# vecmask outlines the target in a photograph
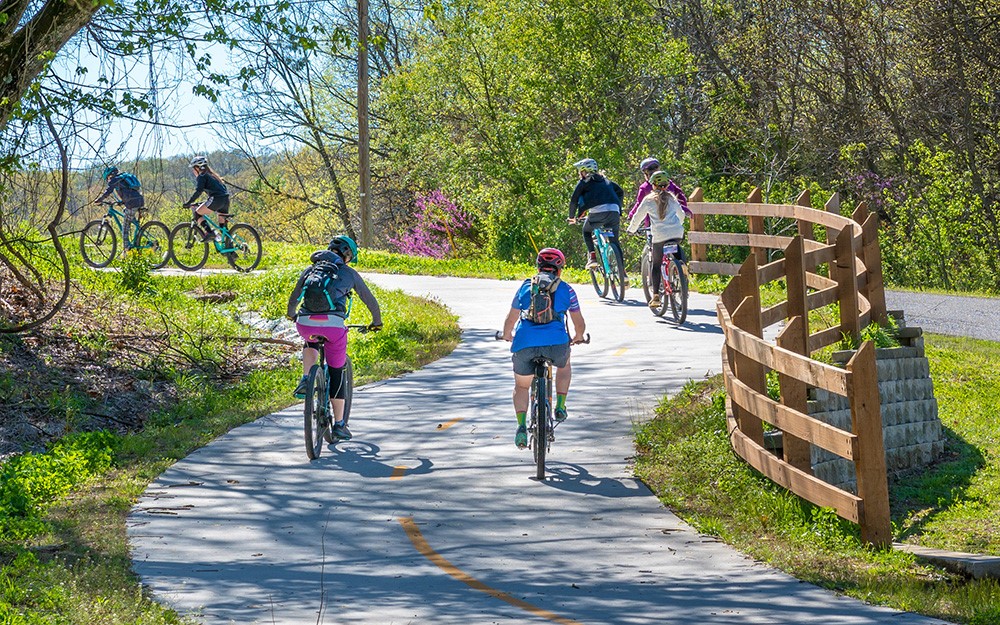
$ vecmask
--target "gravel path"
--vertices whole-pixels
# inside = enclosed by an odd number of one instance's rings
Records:
[[[907,326],[919,326],[926,332],[957,336],[964,336],[995,341],[1000,341],[1000,299],[903,291],[886,291],[887,306],[889,310],[904,310]]]

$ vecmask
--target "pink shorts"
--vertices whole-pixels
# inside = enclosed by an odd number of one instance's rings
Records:
[[[346,365],[347,329],[342,327],[309,326],[297,323],[296,327],[301,337],[308,342],[319,336],[326,338],[325,355],[328,366],[340,369]]]

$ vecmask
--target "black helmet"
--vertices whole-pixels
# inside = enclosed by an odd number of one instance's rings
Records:
[[[338,235],[331,240],[328,246],[328,250],[338,253],[345,261],[355,265],[357,259],[358,249],[357,245],[351,237],[344,235]]]

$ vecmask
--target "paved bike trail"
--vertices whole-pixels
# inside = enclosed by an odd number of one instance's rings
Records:
[[[690,321],[680,329],[653,317],[632,290],[625,305],[598,300],[589,286],[576,287],[594,342],[574,348],[570,418],[557,428],[548,481],[534,482],[531,454],[514,448],[508,344],[492,341],[517,286],[515,282],[378,275],[369,277],[376,285],[436,296],[459,314],[464,339],[452,355],[410,374],[357,389],[352,420],[355,439],[326,448],[318,461],[308,462],[303,448],[300,404],[235,429],[174,465],[151,484],[128,518],[128,530],[135,570],[157,599],[204,623],[471,624],[515,623],[608,624],[883,624],[928,625],[942,621],[872,606],[819,589],[757,563],[694,530],[661,506],[645,487],[629,476],[633,429],[663,393],[676,393],[686,381],[718,372],[722,339],[715,317],[714,297],[692,294]]]

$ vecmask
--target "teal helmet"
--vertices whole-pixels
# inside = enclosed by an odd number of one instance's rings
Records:
[[[354,240],[350,237],[345,235],[338,235],[331,240],[328,246],[328,250],[332,251],[340,255],[345,261],[355,265],[358,253],[358,247]]]
[[[119,173],[119,169],[115,166],[108,166],[103,170],[102,178],[106,180],[111,176]]]

